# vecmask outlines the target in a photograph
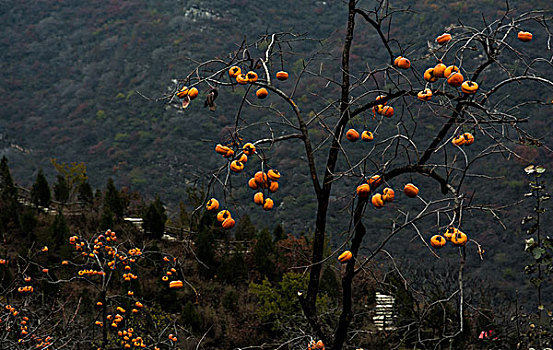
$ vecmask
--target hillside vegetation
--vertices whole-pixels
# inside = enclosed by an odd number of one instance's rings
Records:
[[[256,345],[272,337],[282,342],[294,333],[286,324],[300,325],[303,317],[297,304],[287,302],[292,290],[303,289],[308,280],[292,267],[308,265],[316,204],[311,188],[311,180],[300,143],[288,142],[269,145],[271,165],[283,174],[274,210],[257,216],[246,185],[232,191],[238,227],[231,235],[215,227],[214,218],[202,211],[211,174],[222,163],[213,146],[229,140],[244,90],[238,86],[219,95],[215,112],[202,105],[208,91],[201,91],[198,100],[183,111],[176,99],[165,99],[197,63],[216,57],[224,59],[242,43],[250,44],[271,32],[292,32],[298,34],[284,50],[280,68],[290,71],[289,89],[305,115],[312,116],[340,89],[301,72],[312,56],[318,58],[312,70],[330,72],[327,78],[338,80],[346,11],[343,2],[300,0],[257,2],[247,0],[179,1],[44,1],[0,3],[0,82],[0,152],[7,157],[14,181],[30,191],[41,168],[53,192],[61,172],[53,164],[84,163],[90,185],[89,212],[70,217],[61,199],[57,217],[19,203],[15,214],[4,214],[2,255],[31,257],[24,251],[33,243],[59,248],[51,262],[70,256],[62,247],[70,236],[56,237],[56,229],[90,238],[109,227],[131,242],[151,251],[166,250],[178,259],[191,284],[206,290],[200,307],[192,302],[198,296],[189,290],[179,295],[183,305],[155,296],[161,267],[148,272],[145,295],[165,316],[177,313],[196,342],[210,327],[214,327],[206,343],[230,342],[220,348],[247,346],[240,341],[248,335]],[[474,203],[485,202],[499,206],[502,210],[470,214],[471,230],[485,250],[482,260],[476,251],[469,252],[466,270],[472,300],[507,309],[518,300],[528,300],[535,289],[523,273],[530,257],[523,251],[527,228],[519,223],[535,206],[524,194],[528,192],[528,179],[523,170],[529,163],[542,164],[547,170],[543,178],[550,183],[553,160],[551,141],[553,104],[547,109],[525,106],[526,126],[536,138],[506,131],[505,140],[518,156],[501,151],[483,161],[475,160],[469,174],[488,174],[482,181],[468,182],[464,189]],[[393,50],[415,57],[427,58],[433,39],[456,23],[479,28],[505,13],[505,1],[442,1],[395,1],[392,10],[397,10],[386,34],[398,41]],[[422,285],[438,274],[441,297],[451,291],[456,257],[444,254],[438,265],[423,247],[414,230],[392,239],[386,247],[391,255],[401,254],[401,269],[414,275],[413,280]],[[332,191],[328,221],[328,250],[335,249],[348,233],[342,214],[350,210],[357,179],[345,177]],[[360,22],[351,52],[351,64],[356,72],[386,64],[388,57],[372,27]],[[511,84],[505,99],[492,101],[500,107],[528,100],[541,103],[553,102],[553,89],[536,84]],[[178,236],[180,247],[188,247],[184,255],[159,235],[149,236],[122,219],[126,216],[148,217],[189,236]],[[340,266],[331,261],[324,271],[327,284],[319,302],[329,319],[337,314]],[[281,134],[282,128],[269,129],[267,111],[251,109],[245,119],[260,126],[241,135],[252,139],[257,132]],[[396,215],[391,210],[370,217],[371,235],[364,238],[366,243],[384,234]],[[413,142],[429,140],[439,126],[430,114],[421,113],[417,130],[413,130]],[[551,1],[509,1],[513,16],[539,8],[552,11]],[[551,57],[547,38],[536,36],[528,49],[537,56]],[[367,293],[367,305],[374,305],[374,291],[385,288],[363,280],[357,293]],[[440,197],[435,183],[423,178],[417,185],[430,189],[425,195],[430,201]],[[482,73],[480,85],[489,87],[506,76]],[[125,208],[110,207],[107,192],[120,194]],[[415,206],[401,198],[389,207],[409,212]],[[326,138],[325,128],[319,124],[311,133],[314,143]],[[516,56],[507,54],[511,71],[523,71]],[[55,298],[70,295],[70,286],[52,292]],[[464,62],[467,70],[477,66],[479,57],[471,57]],[[266,44],[260,43],[251,53],[260,57]],[[374,268],[386,275],[391,261]],[[545,228],[553,224],[553,220],[548,214],[541,221]],[[396,131],[382,127],[381,137],[389,137]],[[363,152],[363,145],[353,144],[349,150]],[[371,111],[351,123],[359,126]],[[77,187],[70,197],[80,203]],[[546,71],[551,73],[551,62],[542,62]],[[168,220],[155,216],[167,210]],[[369,248],[361,248],[361,255],[371,255]],[[551,293],[544,293],[544,300],[551,302]],[[82,322],[92,322],[92,311]],[[466,151],[469,156],[479,154],[475,149]],[[232,239],[247,245],[235,247]],[[279,308],[287,311],[282,315],[274,311]],[[359,324],[369,325],[368,317]],[[322,159],[328,154],[314,154]]]

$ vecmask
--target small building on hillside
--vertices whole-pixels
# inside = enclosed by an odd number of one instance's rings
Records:
[[[395,320],[396,316],[395,312],[394,307],[395,298],[390,295],[386,295],[376,291],[376,301],[375,314],[373,317],[373,321],[378,330],[383,331],[390,331],[396,329],[394,325]]]

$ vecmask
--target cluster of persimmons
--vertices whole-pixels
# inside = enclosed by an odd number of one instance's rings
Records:
[[[275,169],[269,169],[267,173],[262,170],[256,172],[254,176],[248,182],[248,186],[253,190],[258,190],[254,195],[254,203],[260,205],[263,209],[267,211],[272,209],[274,205],[274,201],[263,193],[263,190],[273,193],[277,191],[279,187],[278,181],[282,175]],[[235,158],[235,152],[231,147],[217,144],[215,151],[227,158],[234,159],[230,161],[230,170],[235,173],[239,173],[243,171],[249,156],[256,154],[256,147],[251,143],[245,143],[242,147],[241,152]],[[223,228],[228,229],[234,227],[235,222],[229,210],[225,209],[219,211],[220,207],[219,201],[215,198],[211,198],[206,205],[207,211],[217,211],[217,219]]]
[[[268,193],[275,193],[279,188],[278,180],[280,179],[281,175],[277,169],[270,169],[266,172],[261,168],[248,182],[248,187],[255,191],[253,198],[254,203],[260,206],[267,211],[271,210],[274,205],[274,201],[268,195]],[[241,173],[245,168],[248,158],[257,154],[257,149],[253,143],[247,142],[241,146],[236,143],[228,145],[217,144],[215,148],[216,152],[229,160],[229,169],[234,173]],[[231,213],[228,209],[221,209],[219,200],[215,198],[210,198],[206,204],[206,209],[209,211],[217,212],[216,218],[224,229],[229,229],[235,226],[236,222]],[[258,79],[258,75],[254,71],[250,71],[243,73],[241,68],[237,66],[233,66],[229,69],[228,73],[231,78],[236,79],[237,83],[242,85],[255,83]],[[266,88],[261,88],[256,91],[257,98],[263,99],[268,96],[268,92]],[[287,80],[289,75],[284,71],[280,71],[276,73],[276,78],[281,81]]]
[[[447,66],[440,59],[435,66],[427,68],[424,72],[423,77],[427,84],[436,82],[441,78],[446,79],[447,84],[456,89],[461,88],[461,92],[467,96],[475,94],[479,88],[478,83],[464,79],[459,67],[452,65]],[[356,189],[357,195],[361,198],[371,197],[371,203],[376,208],[383,208],[385,204],[394,200],[395,196],[394,190],[389,187],[384,188],[380,194],[376,192],[382,181],[381,175],[374,175]],[[430,242],[433,248],[441,248],[449,241],[456,246],[464,246],[468,240],[467,235],[460,230],[450,226],[443,235],[435,235],[431,237]],[[373,119],[378,115],[390,118],[394,115],[394,108],[387,104],[386,95],[380,95],[375,100],[377,104],[373,108]],[[365,130],[360,133],[352,127],[346,131],[345,136],[351,143],[360,139],[366,142],[374,141],[375,136],[371,131]],[[458,147],[471,145],[476,140],[471,132],[463,132],[451,140],[452,144]],[[394,66],[399,69],[411,69],[411,63],[409,59],[399,55],[394,61]],[[426,87],[421,91],[417,93],[417,98],[422,101],[431,101],[434,92],[430,87]],[[418,196],[419,190],[415,185],[409,183],[404,186],[404,195],[412,198]],[[444,33],[436,38],[436,42],[440,45],[445,45],[452,40],[452,34]],[[337,259],[344,264],[353,258],[352,253],[347,249]],[[532,33],[520,31],[517,36],[520,41],[527,42],[532,40]]]

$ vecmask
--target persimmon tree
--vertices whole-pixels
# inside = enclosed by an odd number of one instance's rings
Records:
[[[444,298],[426,303],[419,316],[423,319],[436,310],[455,308],[457,319],[444,326],[438,338],[427,335],[422,320],[415,320],[401,331],[412,331],[412,347],[448,344],[466,331],[464,273],[467,249],[472,249],[482,257],[483,249],[464,217],[476,211],[489,213],[494,223],[501,207],[490,200],[479,202],[466,193],[468,184],[493,179],[493,174],[472,172],[476,163],[519,156],[514,147],[517,143],[542,145],[524,126],[532,122],[526,112],[542,113],[552,104],[540,94],[528,99],[511,98],[513,87],[551,92],[553,85],[547,74],[552,68],[551,60],[535,54],[551,50],[550,17],[538,10],[514,16],[509,6],[501,17],[478,28],[460,24],[427,38],[427,52],[412,52],[390,34],[391,19],[405,11],[391,8],[388,1],[363,2],[351,0],[347,2],[347,18],[339,57],[333,61],[332,47],[323,46],[302,63],[291,80],[285,64],[292,56],[294,45],[306,39],[293,33],[269,33],[253,43],[243,42],[226,59],[216,58],[199,63],[176,84],[165,100],[187,109],[200,92],[207,91],[205,104],[213,110],[217,96],[231,93],[243,96],[236,105],[218,105],[236,113],[225,142],[215,146],[215,151],[222,155],[219,168],[210,175],[206,209],[215,211],[224,228],[231,229],[239,218],[234,209],[241,205],[234,189],[247,186],[255,190],[254,202],[267,211],[278,205],[279,174],[271,165],[271,151],[276,143],[297,142],[302,145],[303,158],[310,180],[315,202],[311,263],[307,266],[309,277],[307,289],[298,292],[298,300],[315,339],[322,340],[328,349],[338,350],[345,346],[354,314],[353,305],[360,297],[353,294],[355,277],[366,273],[368,264],[381,257],[387,259],[385,247],[398,234],[419,237],[432,256],[439,257],[437,249],[446,243],[458,247],[457,286]],[[351,253],[340,257],[345,266],[341,274],[341,308],[338,318],[328,322],[322,320],[317,308],[323,265],[346,249]],[[331,213],[331,197],[347,185],[351,196],[342,225],[342,242],[330,257],[324,254],[325,241],[329,238],[328,218]],[[388,59],[378,62],[352,63],[352,46],[360,26],[375,31]],[[377,228],[369,222],[383,211],[393,211],[392,225]],[[306,80],[317,86],[311,101],[299,101],[297,95]],[[257,108],[270,116],[259,120],[251,118]],[[430,178],[435,187],[416,186]],[[534,36],[525,30],[529,27],[539,30]],[[281,174],[292,183],[293,174]],[[361,138],[364,147],[352,143]],[[255,174],[249,181],[244,172]],[[431,231],[441,234],[431,238]],[[373,233],[388,231],[375,237]],[[360,249],[370,252],[362,256]]]
[[[200,341],[169,311],[180,310],[180,304],[174,301],[183,299],[198,304],[199,296],[195,288],[187,279],[186,256],[193,255],[189,246],[180,246],[167,249],[160,240],[153,241],[145,238],[137,227],[121,220],[117,225],[118,234],[110,229],[98,232],[99,209],[92,203],[85,207],[80,202],[67,202],[58,210],[43,200],[38,218],[31,214],[36,204],[26,201],[13,183],[5,156],[2,161],[2,193],[9,193],[1,198],[2,207],[15,206],[13,223],[21,222],[21,232],[12,227],[0,244],[0,348],[27,350],[95,348],[93,349],[116,349],[139,348],[157,350],[199,345]],[[123,193],[117,190],[110,178],[104,197],[104,205],[121,210],[108,209],[123,217]],[[72,190],[79,182],[83,185],[84,163],[72,163],[71,168],[62,163],[58,167],[71,175],[77,172],[82,181],[73,181]],[[145,206],[139,197],[135,206]],[[21,193],[28,193],[28,189],[20,188]]]
[[[138,247],[127,240],[119,241],[115,232],[108,230],[88,238],[76,235],[71,236],[66,244],[72,246],[74,253],[68,258],[55,263],[47,246],[41,247],[32,246],[26,255],[4,256],[0,260],[0,289],[2,293],[0,317],[0,339],[2,345],[15,349],[52,349],[90,347],[101,349],[141,348],[150,349],[170,349],[186,344],[178,335],[187,332],[171,315],[161,310],[159,304],[150,302],[151,289],[155,288],[167,294],[169,298],[177,299],[179,291],[187,287],[196,294],[195,288],[185,280],[179,260],[170,254]]]
[[[282,47],[292,47],[299,37],[290,33],[270,33],[251,45],[244,41],[227,59],[215,59],[203,62],[179,81],[169,98],[187,108],[197,93],[196,88],[210,90],[205,103],[211,105],[215,97],[231,90],[240,92],[243,96],[238,106],[223,106],[237,111],[229,143],[217,145],[215,150],[227,158],[210,179],[210,190],[223,194],[225,200],[215,206],[212,198],[207,205],[209,210],[219,211],[218,217],[226,229],[234,226],[232,209],[221,204],[235,202],[231,186],[247,186],[240,173],[249,165],[248,157],[259,159],[260,169],[248,169],[256,174],[247,184],[257,191],[253,201],[269,211],[275,203],[267,197],[278,189],[278,179],[269,161],[271,146],[277,143],[297,141],[302,144],[316,204],[308,288],[298,292],[298,300],[314,335],[331,349],[343,349],[354,316],[352,306],[358,297],[352,294],[354,278],[365,271],[367,264],[381,255],[390,239],[409,230],[421,238],[431,254],[439,256],[430,245],[429,231],[443,232],[444,236],[433,237],[432,245],[437,248],[447,241],[459,247],[457,287],[450,295],[429,305],[423,315],[452,301],[456,302],[458,318],[439,338],[425,338],[421,323],[412,323],[415,344],[439,344],[459,336],[464,330],[464,271],[467,248],[483,253],[481,246],[470,233],[470,224],[463,221],[463,213],[481,210],[497,215],[493,202],[475,203],[464,192],[466,182],[485,179],[491,175],[471,173],[474,163],[499,156],[518,157],[512,146],[517,142],[541,144],[521,126],[528,121],[524,110],[546,108],[550,102],[537,95],[534,100],[508,100],[512,84],[551,91],[553,84],[546,74],[552,67],[550,60],[533,55],[529,45],[536,45],[525,29],[529,25],[543,29],[536,35],[549,51],[551,36],[547,26],[550,20],[543,12],[536,11],[513,17],[509,8],[502,17],[479,28],[462,25],[451,26],[446,34],[429,38],[428,52],[414,58],[386,29],[397,12],[386,2],[375,2],[372,9],[363,8],[358,1],[350,0],[340,60],[336,66],[323,62],[325,57],[317,54],[304,62],[293,83],[280,82],[288,77],[284,65],[287,53]],[[329,257],[324,255],[330,199],[339,180],[357,180],[356,195],[351,201],[350,219],[344,221],[344,240],[335,254],[347,248],[353,258],[343,260],[345,268],[341,275],[342,296],[340,316],[330,324],[323,324],[315,304],[321,288],[322,266]],[[399,206],[394,207],[396,216],[388,233],[366,242],[364,238],[374,228],[366,222],[379,213],[368,209],[371,205],[388,210],[388,203],[394,200],[394,190],[403,190],[406,176],[414,183],[425,177],[435,181],[437,187],[419,189],[413,184],[405,185],[405,195],[420,202],[404,210]],[[388,54],[388,62],[367,62],[363,69],[351,67],[352,44],[359,26],[367,26],[378,33],[382,47]],[[319,110],[308,115],[296,100],[297,88],[306,77],[333,88],[327,97],[321,89],[314,97]],[[257,123],[247,118],[248,110],[257,108],[272,113],[272,117]],[[420,138],[416,131],[424,125],[431,125],[435,131],[432,137]],[[368,143],[362,150],[349,144],[361,138]],[[358,254],[365,244],[371,253],[365,256]],[[436,217],[436,222],[428,228],[428,217]],[[364,124],[362,134],[351,126]],[[262,136],[261,125],[267,125],[267,134]],[[325,133],[325,137],[315,137],[321,131]]]

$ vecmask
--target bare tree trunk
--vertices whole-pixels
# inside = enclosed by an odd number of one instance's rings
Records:
[[[353,238],[350,250],[354,258],[350,260],[347,264],[345,273],[342,278],[342,309],[338,324],[334,336],[334,340],[332,346],[333,350],[341,350],[346,339],[348,329],[352,319],[352,282],[355,275],[355,257],[357,256],[361,243],[367,231],[361,221],[367,201],[367,198],[359,198],[354,213],[354,238]]]
[[[348,17],[345,41],[343,47],[341,69],[342,67],[342,77],[340,107],[340,113],[339,120],[334,131],[334,136],[328,157],[322,189],[317,196],[318,204],[313,245],[312,264],[306,299],[301,301],[303,310],[308,320],[320,339],[327,345],[330,341],[321,327],[317,315],[316,301],[319,290],[319,286],[321,273],[324,247],[326,224],[329,201],[332,185],[333,174],[335,169],[340,147],[340,143],[345,126],[349,120],[349,92],[350,86],[349,63],[351,44],[353,39],[355,19],[355,0],[350,0],[348,7]]]

